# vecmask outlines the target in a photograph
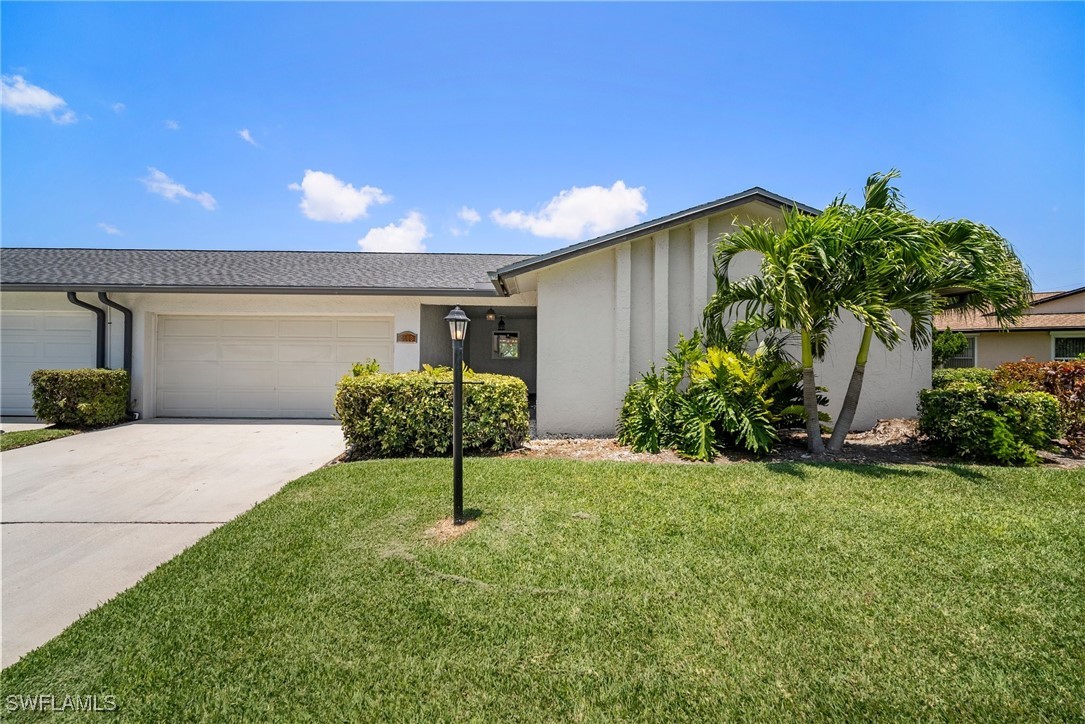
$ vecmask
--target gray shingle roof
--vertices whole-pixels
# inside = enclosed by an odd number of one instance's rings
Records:
[[[496,294],[487,274],[502,266],[530,257],[524,255],[478,254],[250,251],[8,248],[0,249],[0,286],[11,289],[53,289],[69,291],[201,290],[372,293],[437,293],[448,291]]]

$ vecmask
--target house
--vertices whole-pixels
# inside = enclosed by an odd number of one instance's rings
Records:
[[[464,358],[474,370],[521,375],[536,399],[539,434],[610,435],[627,387],[679,338],[696,328],[713,287],[712,242],[742,222],[780,218],[783,206],[811,209],[760,188],[753,189],[538,256],[479,254],[6,248],[0,251],[0,292],[3,414],[30,414],[29,373],[39,368],[129,365],[132,373],[132,409],[145,417],[329,417],[336,380],[356,361],[376,358],[386,370],[403,371],[450,361],[450,343],[443,317],[456,304],[471,318]],[[870,427],[878,418],[915,416],[917,391],[930,383],[930,353],[903,345],[890,352],[874,343],[855,429]],[[844,396],[860,334],[860,324],[851,318],[835,332],[830,357],[818,366],[819,384],[828,387],[833,413]],[[758,259],[754,254],[733,264],[736,274],[756,273]]]
[[[1027,357],[1042,361],[1074,359],[1085,352],[1085,286],[1068,291],[1035,293],[1030,307],[1021,320],[1006,331],[1002,331],[992,314],[947,312],[938,317],[936,324],[939,329],[949,328],[965,334],[970,344],[961,354],[947,361],[946,367],[981,367],[994,368],[1003,363],[1019,361]]]

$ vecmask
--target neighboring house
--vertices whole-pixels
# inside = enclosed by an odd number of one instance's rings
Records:
[[[99,349],[107,367],[121,367],[125,361],[125,314],[101,298],[131,310],[132,408],[144,417],[329,417],[336,383],[354,362],[373,357],[387,370],[403,371],[450,362],[451,347],[444,315],[459,304],[471,318],[464,357],[474,370],[521,375],[536,399],[539,434],[611,435],[627,385],[662,358],[679,336],[696,328],[713,287],[712,242],[738,224],[760,219],[779,220],[784,205],[817,211],[759,188],[753,189],[540,256],[477,254],[385,254],[353,252],[208,251],[7,248],[0,251],[0,306],[2,310],[2,404],[4,414],[30,414],[29,373],[38,368],[94,366]],[[879,418],[915,415],[917,391],[930,383],[930,351],[915,352],[907,343],[890,352],[874,343],[855,429],[867,428]],[[858,322],[849,318],[834,335],[830,358],[819,366],[819,384],[828,387],[833,414],[844,396],[860,334]],[[737,274],[756,273],[759,261],[753,254],[731,265]],[[101,315],[72,304],[70,298],[102,309]]]
[[[966,335],[969,345],[964,352],[948,361],[946,367],[981,367],[994,368],[1003,363],[1019,361],[1027,357],[1040,361],[1075,359],[1085,351],[1085,286],[1070,291],[1035,293],[1031,306],[1021,320],[1006,331],[1002,331],[992,315],[977,313],[964,314],[950,311],[939,316],[936,322],[938,329],[950,328]]]

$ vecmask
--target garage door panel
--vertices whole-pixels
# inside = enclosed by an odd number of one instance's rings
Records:
[[[87,322],[94,319],[88,314],[70,314],[61,313],[57,314],[51,314],[43,318],[42,328],[47,331],[70,332],[82,333],[87,327]]]
[[[179,340],[160,343],[160,358],[172,362],[195,362],[202,361],[217,362],[219,358],[219,345],[217,341],[201,341]]]
[[[39,315],[33,314],[4,312],[0,318],[2,324],[3,334],[5,338],[12,332],[15,332],[39,329],[42,323]]]
[[[273,338],[277,336],[277,323],[276,319],[260,318],[234,318],[221,320],[221,336],[227,338],[264,337]]]
[[[314,320],[293,320],[285,319],[279,321],[279,336],[283,337],[327,339],[334,336],[336,320],[332,319]]]
[[[279,344],[279,361],[286,363],[309,362],[313,363],[326,362],[331,362],[335,360],[335,346],[333,342],[320,342],[300,343],[291,342]]]
[[[340,320],[337,324],[337,337],[342,338],[386,338],[392,335],[392,324],[390,320],[378,319],[365,319],[363,320]]]
[[[334,411],[335,384],[349,371],[351,363],[375,356],[386,370],[392,368],[393,326],[391,318],[281,317],[220,317],[208,319],[160,316],[159,320],[157,394],[159,416],[272,417],[331,417]]]
[[[94,357],[95,348],[93,344],[82,343],[77,341],[71,342],[47,342],[42,345],[42,358],[46,361],[64,361],[75,358],[86,357]]]
[[[159,334],[169,337],[219,337],[221,330],[221,323],[217,318],[183,317],[159,317]]]
[[[257,344],[239,344],[223,343],[220,348],[220,361],[225,362],[276,362],[276,346],[273,341]]]
[[[240,365],[223,365],[219,371],[218,381],[221,386],[228,388],[274,390],[277,382],[275,368],[270,366]]]

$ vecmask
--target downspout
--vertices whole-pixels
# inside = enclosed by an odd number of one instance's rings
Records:
[[[99,291],[98,296],[99,301],[106,305],[119,311],[122,313],[124,322],[123,343],[123,367],[131,376],[132,372],[133,330],[133,314],[132,310],[108,298],[107,293]]]
[[[96,334],[96,364],[97,368],[102,369],[106,368],[105,354],[106,336],[106,311],[94,305],[89,304],[78,299],[75,292],[67,292],[67,297],[68,301],[77,306],[84,308],[95,313],[97,317]]]

